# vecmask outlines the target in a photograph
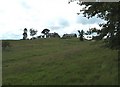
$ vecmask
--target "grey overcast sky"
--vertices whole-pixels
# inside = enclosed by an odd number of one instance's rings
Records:
[[[37,29],[38,31],[37,36],[40,35],[42,30],[46,28],[50,29],[50,32],[57,32],[61,36],[66,33],[77,33],[77,30],[82,30],[82,29],[86,31],[87,30],[90,28],[95,27],[99,29],[100,29],[99,25],[97,24],[101,23],[105,22],[104,21],[95,17],[91,19],[88,20],[87,18],[83,17],[83,15],[77,15],[77,14],[82,7],[76,4],[78,2],[75,2],[68,4],[68,0],[0,0],[0,39],[21,39],[22,37],[23,29],[26,28],[29,30],[30,28]],[[28,37],[30,37],[29,34],[28,32]]]

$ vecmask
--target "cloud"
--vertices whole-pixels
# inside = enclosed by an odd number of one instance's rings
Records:
[[[53,30],[56,30],[70,26],[69,25],[69,23],[67,19],[63,18],[59,18],[49,21],[48,22],[48,27]]]
[[[1,37],[0,35],[0,39],[16,39],[14,40],[18,39],[21,39],[22,37],[22,35],[18,34],[11,33],[7,32],[8,33],[4,33]]]
[[[0,30],[1,28],[0,34],[0,38],[7,38],[12,39],[16,38],[16,39],[20,38],[21,39],[22,37],[23,29],[26,28],[29,30],[31,28],[36,29],[38,30],[38,34],[36,35],[40,35],[42,30],[46,28],[50,28],[51,32],[56,32],[62,35],[65,33],[71,33],[76,31],[79,29],[88,29],[90,26],[91,25],[98,23],[99,20],[95,19],[87,20],[87,19],[77,15],[76,13],[79,12],[79,11],[81,7],[74,2],[70,4],[68,4],[68,0],[1,0],[0,3]],[[8,33],[10,34],[7,34]]]
[[[89,19],[85,17],[84,17],[81,15],[77,17],[77,23],[80,23],[84,25],[89,24],[97,24],[105,22],[101,19],[96,17],[90,18]]]
[[[20,2],[23,8],[25,8],[27,10],[31,9],[31,7],[25,0],[21,0]]]
[[[62,28],[64,28],[68,26],[69,26],[69,22],[65,19],[63,18],[61,18],[59,22],[60,26],[62,26]]]

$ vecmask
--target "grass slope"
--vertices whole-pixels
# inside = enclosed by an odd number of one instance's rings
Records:
[[[5,50],[3,50],[3,85],[114,85],[118,84],[118,75],[117,54],[118,56],[117,51],[102,47],[103,43],[101,42],[97,42],[87,41],[81,42],[77,39],[43,39],[39,40],[29,40],[23,41],[25,40],[19,41],[9,41],[12,45],[12,47]]]

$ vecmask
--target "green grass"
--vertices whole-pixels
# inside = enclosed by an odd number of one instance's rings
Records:
[[[4,49],[2,54],[3,68],[3,85],[114,85],[118,84],[118,74],[117,51],[106,48],[103,47],[103,42],[101,41],[97,42],[87,41],[81,42],[77,39],[41,39],[39,40],[29,40],[23,41],[25,40],[17,41],[8,41],[11,43],[12,47],[5,50]]]

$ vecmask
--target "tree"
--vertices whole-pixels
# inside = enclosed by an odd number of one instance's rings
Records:
[[[77,34],[74,34],[74,37],[77,37]]]
[[[27,28],[25,28],[23,34],[23,40],[26,40],[27,38]]]
[[[83,41],[83,37],[84,31],[82,30],[80,31],[79,29],[78,32],[80,37],[80,41]]]
[[[38,31],[33,29],[30,29],[30,36],[32,36],[32,37],[37,34]]]
[[[103,37],[109,33],[109,36],[108,41],[109,47],[113,48],[120,49],[120,33],[119,35],[120,31],[120,21],[119,23],[120,16],[119,14],[120,2],[116,3],[117,2],[108,2],[110,3],[106,2],[99,2],[101,3],[97,2],[82,2],[81,4],[81,2],[77,4],[81,5],[85,5],[84,9],[83,10],[79,10],[83,13],[84,16],[88,18],[88,19],[93,17],[96,16],[99,18],[104,19],[106,22],[107,20],[107,23],[101,24],[99,25],[104,28],[101,30],[101,35],[99,36]]]
[[[100,34],[101,32],[101,30],[94,28],[90,28],[89,31],[86,31],[90,34],[95,33]]]
[[[44,33],[42,34],[46,35],[47,38],[50,31],[49,29],[45,29],[40,33]]]
[[[91,35],[92,33],[91,29],[87,30],[87,35]]]

